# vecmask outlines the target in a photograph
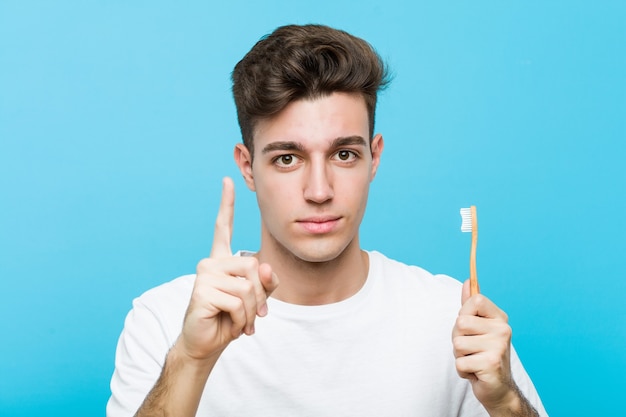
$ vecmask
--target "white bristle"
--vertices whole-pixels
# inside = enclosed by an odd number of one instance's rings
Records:
[[[472,230],[472,219],[471,208],[461,208],[460,210],[460,214],[462,218],[462,222],[461,229],[462,232],[471,232]]]

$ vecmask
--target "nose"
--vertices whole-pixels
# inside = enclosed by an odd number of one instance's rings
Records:
[[[330,200],[334,197],[334,192],[332,184],[332,170],[326,165],[325,161],[310,161],[309,168],[305,173],[304,184],[304,197],[307,201],[312,202],[317,204],[321,204]]]

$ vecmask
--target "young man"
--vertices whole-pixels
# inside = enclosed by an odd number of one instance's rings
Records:
[[[365,210],[370,183],[376,175],[384,145],[382,135],[373,133],[377,92],[388,82],[384,65],[369,44],[346,33],[323,26],[283,26],[257,43],[233,70],[233,89],[244,143],[235,146],[234,158],[248,187],[256,193],[262,218],[261,247],[257,253],[231,253],[234,196],[233,181],[225,179],[210,257],[199,262],[196,274],[182,277],[154,289],[135,300],[119,342],[107,416],[397,416],[527,416],[546,415],[538,395],[510,345],[511,332],[504,312],[482,295],[470,297],[468,285],[387,259],[380,253],[360,250],[359,228]]]

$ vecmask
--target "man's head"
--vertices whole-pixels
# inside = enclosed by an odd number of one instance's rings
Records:
[[[313,99],[327,96],[334,92],[355,93],[364,97],[369,119],[369,138],[373,137],[376,104],[378,91],[386,86],[389,80],[385,64],[369,43],[346,32],[320,25],[289,26],[280,27],[259,41],[243,59],[237,64],[232,74],[233,84],[233,92],[244,143],[253,157],[254,153],[254,130],[258,122],[276,115],[290,103],[302,99]]]
[[[311,263],[325,263],[341,258],[361,257],[358,235],[359,227],[365,211],[370,184],[376,175],[384,145],[382,135],[373,135],[377,92],[388,82],[386,69],[381,59],[367,42],[346,33],[324,26],[284,26],[258,42],[233,71],[233,89],[244,143],[235,145],[234,157],[248,188],[256,193],[262,220],[261,247],[258,255],[269,262],[282,262],[286,259],[296,259]]]

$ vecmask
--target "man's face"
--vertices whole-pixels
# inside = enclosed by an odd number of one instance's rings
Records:
[[[285,251],[307,262],[323,262],[335,259],[347,248],[359,249],[358,231],[365,210],[370,183],[376,173],[383,147],[383,140],[380,135],[374,136],[370,146],[368,115],[364,100],[361,96],[343,93],[334,93],[329,96],[312,100],[301,100],[290,103],[285,109],[272,118],[258,123],[255,130],[253,164],[244,146],[239,144],[236,150],[237,160],[248,185],[256,193],[262,219],[262,251]]]

